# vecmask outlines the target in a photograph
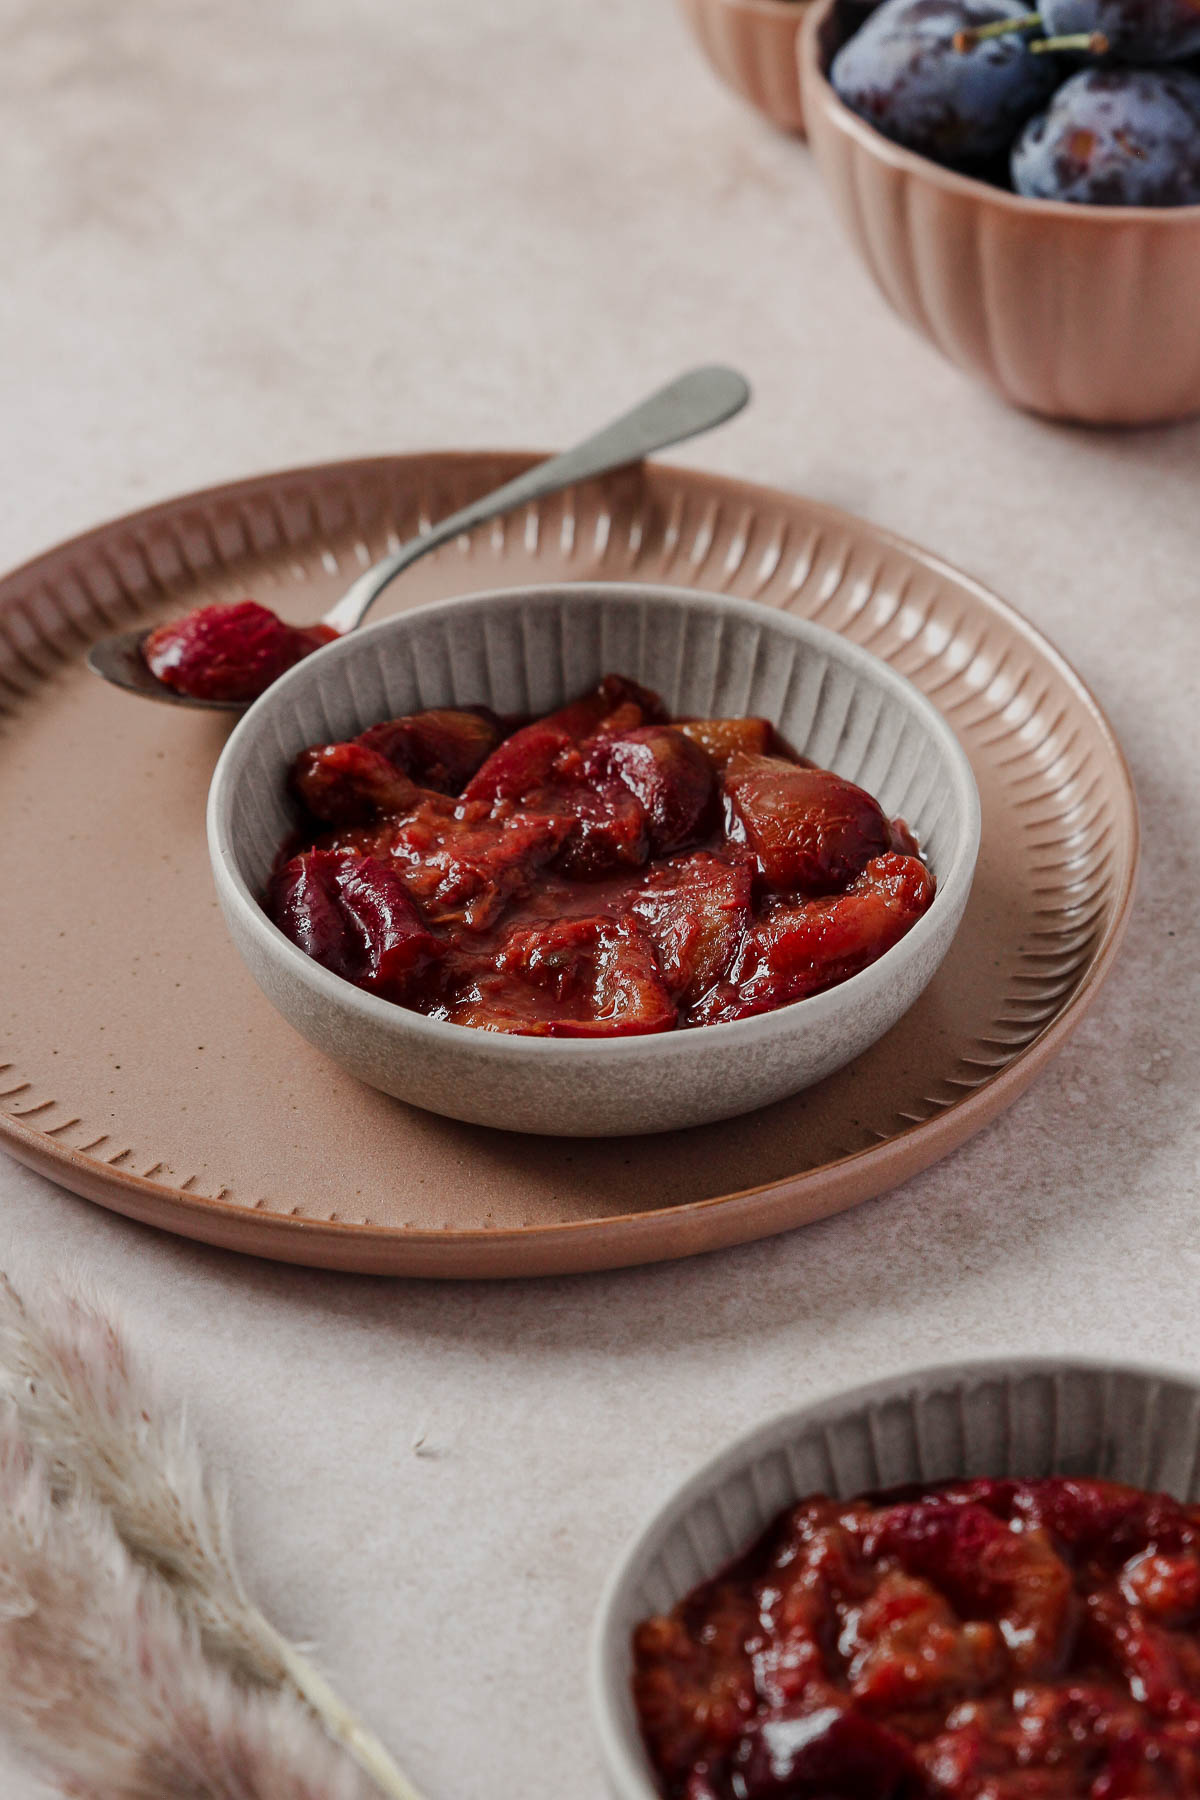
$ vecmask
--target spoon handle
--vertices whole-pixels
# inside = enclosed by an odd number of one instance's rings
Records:
[[[549,494],[623,466],[718,425],[742,409],[750,397],[750,386],[738,372],[719,366],[694,369],[645,399],[636,407],[569,450],[538,463],[513,480],[444,519],[368,569],[324,616],[324,622],[341,634],[357,628],[380,593],[400,573],[420,557],[475,526]]]

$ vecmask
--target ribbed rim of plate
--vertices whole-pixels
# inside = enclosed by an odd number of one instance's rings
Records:
[[[858,530],[865,522],[873,538],[970,591],[986,612],[1000,620],[1013,620],[1086,707],[1107,749],[1126,800],[1130,853],[1114,889],[1110,915],[1086,972],[1058,1015],[998,1073],[941,1111],[886,1139],[797,1174],[717,1195],[635,1213],[503,1229],[406,1229],[271,1213],[268,1224],[282,1261],[306,1244],[393,1244],[400,1236],[410,1246],[520,1245],[527,1251],[592,1234],[626,1231],[633,1241],[654,1233],[666,1219],[684,1221],[786,1191],[799,1180],[809,1193],[836,1192],[855,1170],[868,1163],[879,1173],[862,1197],[887,1190],[894,1164],[903,1164],[898,1180],[933,1163],[1014,1102],[1077,1027],[1110,973],[1129,921],[1140,858],[1140,832],[1136,794],[1127,759],[1094,693],[1065,657],[1023,613],[955,565],[897,533],[824,502],[805,502],[833,525]],[[104,1204],[106,1195],[124,1195],[129,1216],[160,1215],[165,1207],[178,1217],[181,1230],[217,1215],[261,1235],[269,1216],[215,1197],[196,1196],[95,1160],[32,1129],[10,1114],[0,1113],[0,1141],[24,1162],[80,1194]],[[210,506],[262,486],[354,473],[387,472],[411,457],[431,454],[447,465],[474,465],[485,460],[532,464],[550,452],[480,447],[299,465],[192,491],[111,519],[49,548],[0,577],[0,611],[10,590],[36,576],[43,567],[122,531],[146,527],[187,507]],[[803,497],[783,489],[655,461],[654,471],[708,489],[715,498],[790,506]],[[595,1265],[606,1268],[636,1265],[641,1259],[634,1243],[629,1252]],[[915,1162],[910,1149],[918,1136],[924,1149]],[[498,1278],[512,1277],[508,1266],[493,1271]],[[256,1242],[254,1254],[276,1255]],[[726,1242],[743,1241],[733,1232]]]

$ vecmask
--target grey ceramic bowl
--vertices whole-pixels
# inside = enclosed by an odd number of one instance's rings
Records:
[[[1183,1373],[1047,1357],[937,1367],[883,1379],[773,1418],[710,1460],[665,1503],[627,1549],[602,1596],[592,1641],[590,1675],[592,1707],[609,1784],[617,1800],[658,1800],[658,1791],[638,1732],[631,1694],[631,1634],[641,1619],[670,1610],[688,1591],[745,1549],[782,1509],[817,1491],[842,1498],[891,1486],[977,1476],[1095,1475],[1194,1501],[1200,1498],[1200,1383]]]
[[[826,630],[751,602],[669,589],[584,584],[478,595],[429,605],[365,628],[298,665],[256,702],[234,731],[217,765],[208,802],[209,847],[220,903],[237,947],[263,991],[295,1029],[349,1071],[377,1088],[437,1113],[512,1130],[568,1137],[669,1130],[743,1113],[807,1086],[847,1063],[890,1028],[924,989],[950,946],[969,893],[979,843],[979,802],[967,758],[942,716],[910,683],[868,653]],[[929,912],[876,964],[835,989],[752,1019],[683,1032],[606,1041],[545,1039],[490,1033],[430,1019],[362,991],[305,957],[268,919],[258,904],[278,849],[292,827],[285,787],[288,764],[306,744],[347,738],[380,719],[428,706],[485,703],[504,713],[543,713],[589,687],[608,670],[626,674],[658,690],[674,714],[765,714],[806,755],[863,785],[916,831],[938,884]]]

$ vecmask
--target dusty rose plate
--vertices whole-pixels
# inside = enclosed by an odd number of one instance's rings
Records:
[[[254,985],[223,930],[206,862],[204,795],[230,723],[221,715],[135,702],[85,672],[87,643],[117,626],[249,591],[296,620],[315,617],[383,547],[526,466],[519,454],[442,453],[346,464],[260,477],[134,514],[52,551],[0,582],[0,822],[9,877],[0,886],[6,1008],[0,1027],[0,1141],[31,1166],[112,1209],[197,1239],[285,1260],[378,1273],[470,1277],[597,1269],[686,1255],[789,1229],[880,1193],[950,1151],[1016,1098],[1079,1021],[1111,966],[1128,913],[1137,858],[1137,814],[1126,766],[1108,725],[1081,681],[1031,626],[980,586],[871,525],[802,498],[664,466],[635,470],[556,498],[430,556],[391,590],[392,611],[454,593],[569,579],[633,580],[720,590],[791,609],[865,645],[931,695],[966,749],[981,793],[983,844],[971,900],[948,957],[918,1003],[882,1041],[820,1086],[745,1118],[651,1139],[562,1142],[495,1132],[422,1113],[353,1080],[296,1037]]]

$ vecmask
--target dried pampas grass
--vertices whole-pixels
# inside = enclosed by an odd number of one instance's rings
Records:
[[[263,1690],[242,1688],[204,1657],[196,1630],[180,1612],[168,1587],[136,1563],[117,1535],[111,1515],[80,1490],[57,1498],[46,1465],[32,1452],[12,1407],[0,1419],[0,1714],[23,1751],[42,1762],[69,1793],[102,1800],[303,1800],[366,1800],[367,1784],[297,1700]]]
[[[246,1594],[234,1557],[225,1495],[208,1476],[182,1411],[165,1403],[99,1306],[64,1291],[38,1316],[0,1275],[0,1723],[79,1800],[358,1800],[370,1791],[335,1743],[344,1747],[379,1790],[397,1800],[420,1800],[379,1743],[352,1717],[314,1665],[272,1627]]]

